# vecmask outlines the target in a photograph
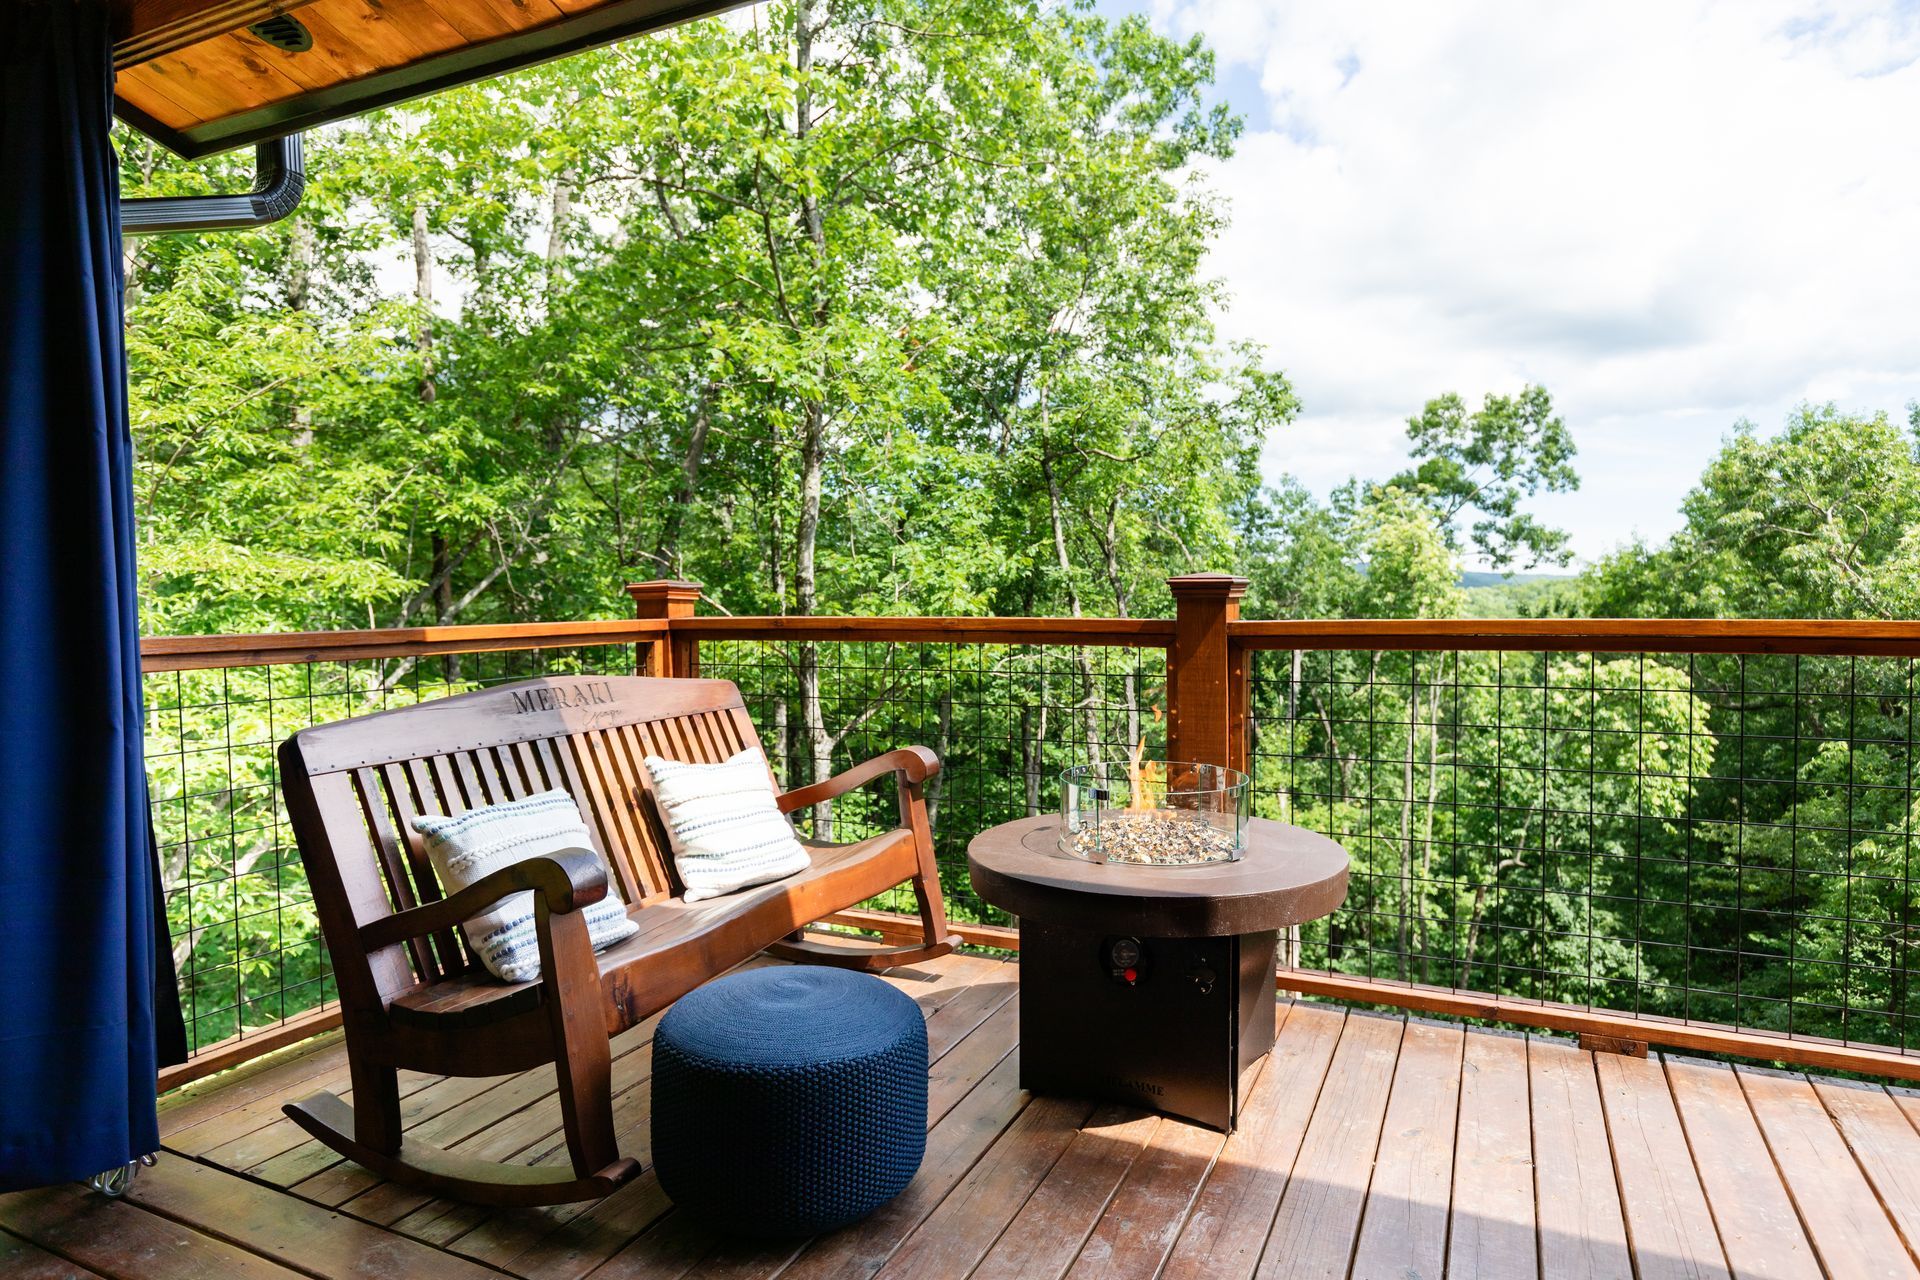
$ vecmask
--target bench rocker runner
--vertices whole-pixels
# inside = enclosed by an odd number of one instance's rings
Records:
[[[386,1178],[445,1197],[504,1207],[549,1204],[602,1197],[641,1171],[617,1150],[612,1114],[610,1039],[763,949],[781,958],[872,970],[932,959],[952,951],[922,787],[940,763],[924,746],[894,750],[819,783],[779,795],[780,810],[790,814],[892,774],[899,784],[899,827],[850,844],[807,843],[813,865],[790,878],[700,902],[685,902],[643,757],[711,763],[760,744],[737,687],[721,680],[582,676],[505,685],[303,730],[279,747],[282,787],[333,965],[349,1058],[352,1104],[323,1091],[284,1110],[325,1145]],[[551,1062],[555,1067],[570,1166],[534,1167],[474,1159],[403,1136],[397,1074],[401,1068],[457,1077],[516,1073]],[[557,788],[573,795],[606,870],[583,852],[570,851],[501,869],[450,897],[443,895],[412,819],[422,813],[448,815]],[[495,979],[469,954],[457,925],[501,898],[533,891],[543,980],[509,984]],[[917,893],[923,940],[895,947],[805,939],[804,926],[909,881]],[[611,873],[640,932],[596,956],[580,909],[605,897]]]

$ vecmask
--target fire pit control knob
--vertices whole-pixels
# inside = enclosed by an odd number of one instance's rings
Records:
[[[1110,939],[1105,946],[1107,966],[1113,978],[1131,985],[1138,983],[1143,965],[1143,948],[1137,939],[1128,937]]]
[[[1213,970],[1205,965],[1201,965],[1190,971],[1188,976],[1200,994],[1207,995],[1211,993],[1214,987],[1216,979]]]

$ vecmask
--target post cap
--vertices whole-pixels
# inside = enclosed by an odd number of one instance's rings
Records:
[[[1168,587],[1175,597],[1188,596],[1223,596],[1229,599],[1237,599],[1245,594],[1250,584],[1249,579],[1222,572],[1203,572],[1173,576],[1166,579]]]
[[[626,592],[637,598],[643,596],[650,598],[663,596],[671,598],[698,598],[703,589],[701,584],[682,580],[651,580],[626,584]]]
[[[662,616],[671,613],[681,616],[691,615],[702,594],[702,587],[698,583],[676,580],[655,580],[627,584],[625,589],[640,609],[659,612],[653,616]]]

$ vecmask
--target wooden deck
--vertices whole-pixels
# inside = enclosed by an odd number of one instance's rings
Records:
[[[926,1010],[933,1057],[928,1159],[909,1191],[861,1225],[799,1245],[750,1245],[718,1239],[675,1213],[649,1174],[600,1203],[536,1211],[486,1211],[420,1196],[337,1161],[280,1115],[280,1103],[320,1087],[345,1089],[344,1056],[337,1036],[168,1097],[162,1117],[166,1153],[120,1203],[66,1187],[0,1197],[0,1275],[15,1278],[421,1277],[425,1280],[718,1277],[950,1278],[1343,1276],[1414,1277],[1920,1276],[1920,1094],[1688,1060],[1592,1055],[1558,1039],[1508,1035],[1302,1003],[1284,1005],[1276,1052],[1258,1068],[1248,1122],[1231,1138],[1124,1107],[1024,1094],[1017,1087],[1017,967],[959,955],[889,977]],[[562,1159],[550,1072],[517,1077],[408,1079],[405,1115],[423,1135],[478,1155],[534,1162]],[[625,1152],[646,1159],[650,1022],[616,1041],[617,1116]]]

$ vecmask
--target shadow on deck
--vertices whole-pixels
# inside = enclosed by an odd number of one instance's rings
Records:
[[[339,1161],[280,1114],[282,1101],[346,1084],[338,1035],[163,1099],[164,1156],[119,1203],[68,1186],[0,1197],[0,1273],[10,1277],[320,1277],[755,1278],[1164,1277],[1919,1276],[1910,1245],[1920,1238],[1920,1094],[1676,1058],[1643,1060],[1584,1052],[1559,1039],[1510,1035],[1303,1003],[1283,1005],[1278,1046],[1258,1071],[1246,1122],[1232,1138],[1129,1108],[1024,1094],[1017,1086],[1017,967],[959,955],[889,976],[926,1010],[933,1057],[927,1163],[906,1193],[864,1223],[813,1241],[768,1247],[721,1240],[677,1215],[649,1173],[602,1202],[540,1210],[483,1210],[412,1193]],[[481,1079],[404,1076],[406,1122],[432,1140],[478,1156],[535,1163],[565,1160],[550,1071]],[[615,1041],[616,1115],[624,1153],[647,1158],[651,1020]]]

